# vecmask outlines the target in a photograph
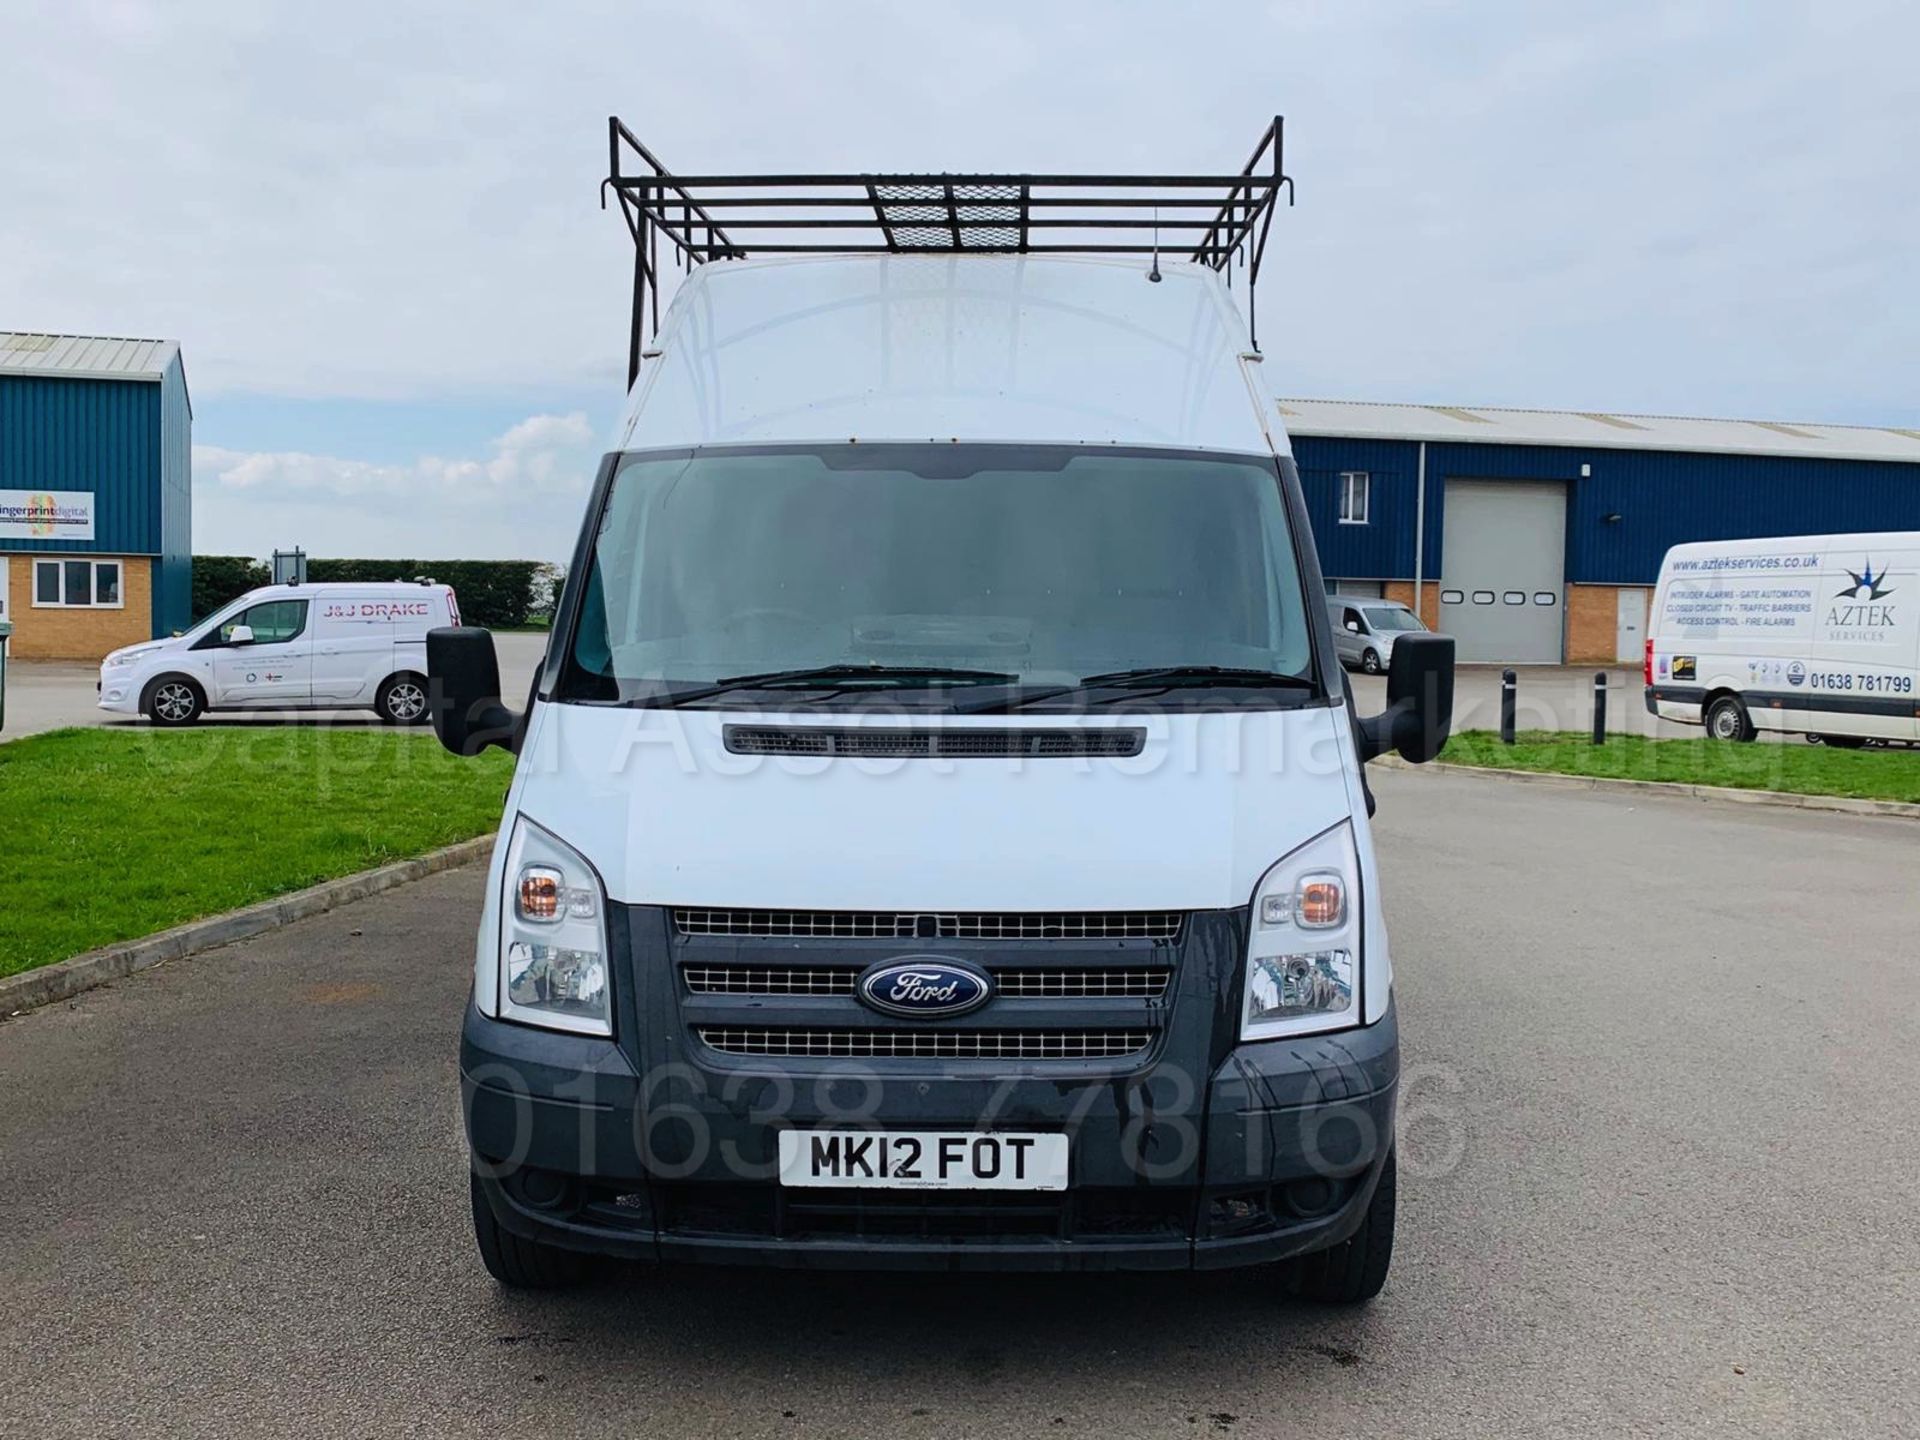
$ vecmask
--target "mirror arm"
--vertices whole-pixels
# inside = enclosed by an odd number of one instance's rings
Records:
[[[522,717],[497,700],[476,704],[469,713],[463,735],[462,754],[467,757],[476,756],[491,747],[498,746],[517,753]]]
[[[1414,704],[1410,699],[1400,699],[1375,715],[1358,720],[1360,760],[1364,764],[1399,748],[1398,734],[1403,718],[1417,722]]]

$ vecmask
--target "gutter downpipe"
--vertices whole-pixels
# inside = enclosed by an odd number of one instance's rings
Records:
[[[1419,445],[1417,473],[1416,517],[1414,581],[1414,602],[1413,607],[1416,617],[1422,617],[1422,606],[1424,543],[1424,514],[1426,479],[1427,442],[1423,440]]]

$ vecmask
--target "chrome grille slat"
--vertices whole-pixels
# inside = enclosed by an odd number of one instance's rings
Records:
[[[776,1027],[701,1027],[696,1032],[703,1045],[725,1054],[811,1058],[888,1058],[1064,1061],[1125,1058],[1143,1052],[1152,1041],[1148,1030],[1044,1030],[998,1031],[945,1029],[885,1030]]]
[[[914,912],[802,911],[764,909],[676,907],[672,912],[675,929],[682,935],[778,938],[1046,940],[1148,940],[1168,943],[1178,938],[1183,914],[1174,911],[1002,912]]]
[[[1092,967],[1081,969],[996,969],[991,972],[1001,998],[1097,999],[1102,998],[1156,998],[1164,993],[1172,971],[1165,967]],[[824,995],[852,995],[861,970],[857,967],[817,966],[686,965],[681,971],[691,994]]]

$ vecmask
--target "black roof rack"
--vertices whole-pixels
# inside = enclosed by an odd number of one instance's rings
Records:
[[[611,189],[636,246],[627,381],[637,378],[644,334],[658,332],[661,236],[684,268],[714,260],[776,254],[957,253],[1180,255],[1230,275],[1236,258],[1248,273],[1250,342],[1256,349],[1252,296],[1278,193],[1293,201],[1293,185],[1283,166],[1283,119],[1277,115],[1238,174],[897,174],[673,175],[616,116],[609,119],[609,174],[600,187],[602,208]]]

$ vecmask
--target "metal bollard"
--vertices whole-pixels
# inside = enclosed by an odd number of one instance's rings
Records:
[[[1606,672],[1596,672],[1594,679],[1594,699],[1591,743],[1596,746],[1604,745],[1606,738],[1606,719],[1608,684]]]
[[[4,729],[5,719],[5,697],[6,665],[8,642],[13,628],[12,623],[0,618],[0,729]]]
[[[1515,742],[1515,719],[1517,688],[1516,672],[1509,668],[1502,671],[1499,728],[1501,743],[1512,746]]]

